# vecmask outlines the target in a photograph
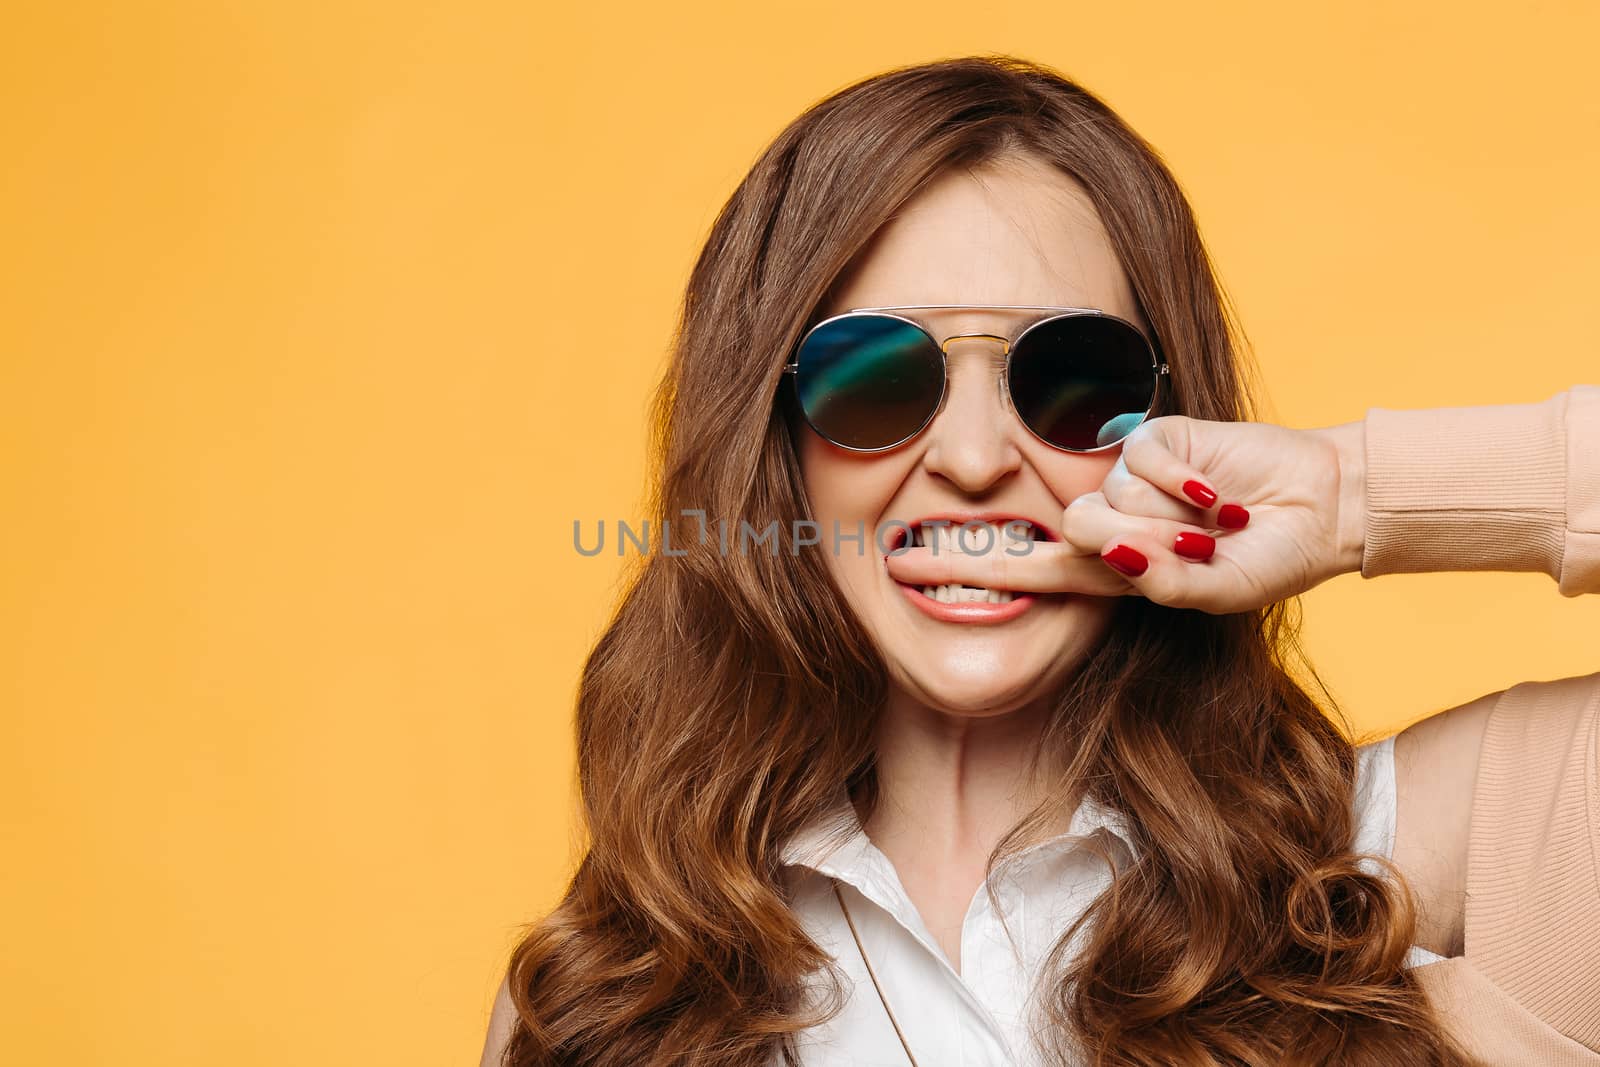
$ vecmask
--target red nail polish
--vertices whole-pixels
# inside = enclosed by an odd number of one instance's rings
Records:
[[[1249,519],[1249,512],[1244,508],[1234,504],[1225,504],[1220,510],[1217,517],[1218,524],[1225,528],[1235,529],[1245,526]]]
[[[1215,540],[1207,534],[1186,531],[1178,533],[1174,545],[1174,553],[1189,559],[1202,561],[1211,558],[1215,548]]]
[[[1125,545],[1119,545],[1102,554],[1102,559],[1116,570],[1128,576],[1137,577],[1147,569],[1148,562],[1142,553]]]
[[[1208,508],[1214,504],[1217,498],[1217,494],[1201,482],[1191,479],[1182,484],[1183,491],[1200,506]]]

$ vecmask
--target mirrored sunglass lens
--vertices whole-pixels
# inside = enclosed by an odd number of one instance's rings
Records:
[[[921,329],[906,321],[882,315],[853,315],[822,324],[806,337],[797,355],[796,388],[800,405],[813,429],[837,444],[856,449],[883,449],[904,441],[920,430],[937,408],[943,387],[944,368],[938,347]]]
[[[1156,380],[1153,352],[1142,334],[1128,323],[1105,317],[1086,315],[1046,321],[1025,334],[1011,352],[1008,382],[1015,411],[1033,432],[1048,442],[1062,448],[1091,449],[1109,446],[1126,437],[1145,418],[1153,403]]]

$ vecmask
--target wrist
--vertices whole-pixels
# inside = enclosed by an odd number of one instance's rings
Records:
[[[1329,567],[1333,575],[1362,571],[1366,539],[1366,501],[1367,469],[1365,443],[1365,419],[1313,430],[1330,444],[1336,483],[1334,496],[1335,510],[1332,520],[1332,550],[1334,557]]]

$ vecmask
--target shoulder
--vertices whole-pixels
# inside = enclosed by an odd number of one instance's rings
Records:
[[[1464,953],[1464,921],[1471,820],[1480,757],[1489,715],[1506,690],[1498,690],[1429,716],[1405,728],[1394,739],[1395,836],[1392,859],[1417,894],[1419,909],[1416,943],[1445,957]]]
[[[501,1067],[502,1058],[517,1018],[516,1011],[510,996],[508,980],[503,978],[494,1000],[486,1037],[480,1060],[480,1067]]]
[[[1392,859],[1417,893],[1420,913],[1417,943],[1444,956],[1463,955],[1469,854],[1475,813],[1498,833],[1532,834],[1546,811],[1556,809],[1561,796],[1577,810],[1600,807],[1600,766],[1594,734],[1600,721],[1600,672],[1587,675],[1521,682],[1416,721],[1394,737],[1395,832]],[[1514,842],[1499,842],[1498,847],[1515,853]],[[1587,832],[1600,832],[1600,819]]]

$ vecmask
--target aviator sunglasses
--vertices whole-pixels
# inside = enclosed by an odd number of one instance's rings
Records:
[[[986,338],[1004,344],[1003,390],[1011,409],[1035,438],[1068,452],[1095,452],[1113,447],[1129,435],[1155,408],[1158,384],[1170,371],[1158,345],[1131,322],[1097,309],[1032,305],[937,304],[855,308],[823,320],[806,331],[784,371],[792,375],[800,410],[810,427],[834,445],[857,452],[880,452],[907,443],[925,429],[941,409],[946,395],[946,347],[955,339]],[[925,327],[898,312],[947,309],[1049,311],[1013,338],[986,333],[955,334],[938,341]]]

